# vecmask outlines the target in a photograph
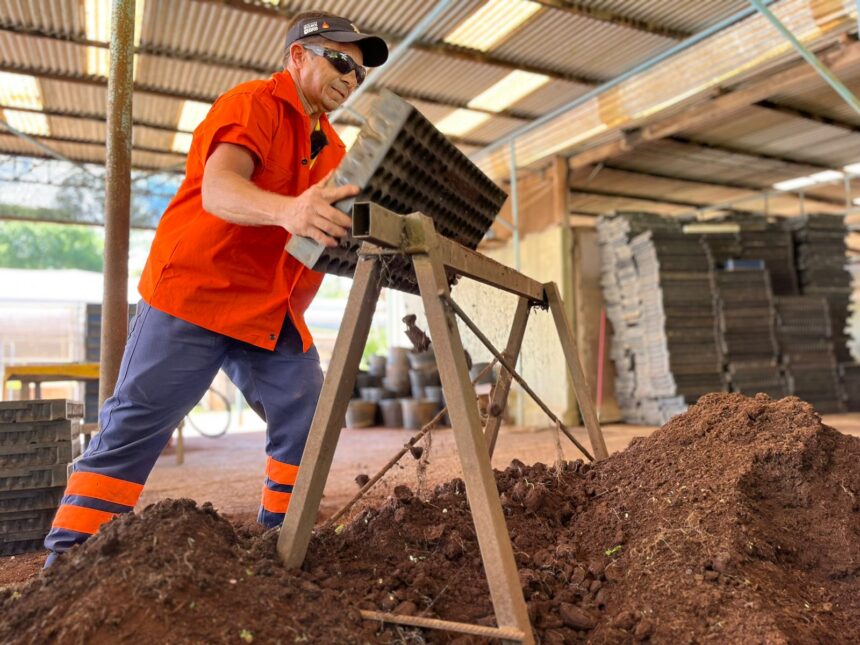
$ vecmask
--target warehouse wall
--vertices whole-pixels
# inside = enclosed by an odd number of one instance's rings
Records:
[[[527,382],[566,423],[575,423],[577,418],[575,401],[561,348],[550,312],[535,310],[530,316],[522,351],[522,373]],[[572,274],[569,230],[560,226],[554,226],[544,231],[525,236],[521,242],[521,272],[541,282],[555,281],[560,287],[567,307],[572,312],[572,298],[569,294]],[[515,296],[463,278],[452,290],[453,297],[489,338],[498,349],[506,347],[508,334],[517,303]],[[491,355],[461,322],[460,331],[465,347],[475,362],[492,361]],[[526,396],[522,404],[522,416],[516,419],[520,424],[542,426],[550,424],[545,414]],[[484,254],[508,266],[514,267],[514,253],[512,243]],[[406,295],[406,309],[426,324],[419,298]],[[509,413],[516,413],[519,409],[514,390],[508,409]]]

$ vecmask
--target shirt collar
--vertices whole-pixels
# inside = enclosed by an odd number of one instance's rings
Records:
[[[309,120],[297,91],[294,80],[288,71],[282,71],[273,74],[274,86],[273,95],[289,104],[304,119]],[[325,133],[330,144],[335,144],[342,148],[346,147],[341,141],[333,127],[330,123],[326,114],[323,114],[320,119],[321,128]]]

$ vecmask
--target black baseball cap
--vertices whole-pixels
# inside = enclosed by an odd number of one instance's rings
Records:
[[[380,37],[362,33],[352,22],[345,18],[328,14],[321,17],[310,17],[297,21],[288,32],[286,42],[286,47],[304,38],[315,36],[320,36],[330,41],[342,43],[354,43],[361,49],[363,56],[363,65],[367,67],[376,67],[385,63],[388,57],[388,47],[384,40]]]

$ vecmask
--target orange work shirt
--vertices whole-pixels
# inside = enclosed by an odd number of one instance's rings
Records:
[[[290,73],[281,71],[268,80],[243,83],[219,97],[194,133],[187,160],[185,178],[161,219],[138,287],[144,300],[157,309],[204,328],[269,350],[275,347],[285,316],[289,315],[303,341],[306,352],[314,342],[302,316],[321,285],[323,274],[308,269],[284,250],[290,234],[278,226],[244,226],[231,223],[203,210],[201,191],[205,163],[219,142],[239,145],[248,150],[256,160],[251,181],[261,189],[288,196],[298,196],[337,166],[345,154],[345,147],[324,115],[319,122],[329,142],[313,161],[310,157],[311,122],[302,105]]]

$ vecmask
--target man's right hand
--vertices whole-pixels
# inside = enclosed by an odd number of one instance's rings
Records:
[[[340,238],[346,236],[351,225],[351,218],[331,205],[344,199],[357,195],[361,191],[357,185],[333,186],[326,185],[334,171],[331,171],[323,180],[309,188],[300,195],[293,199],[280,218],[280,225],[292,234],[310,238],[327,247],[337,246]]]

